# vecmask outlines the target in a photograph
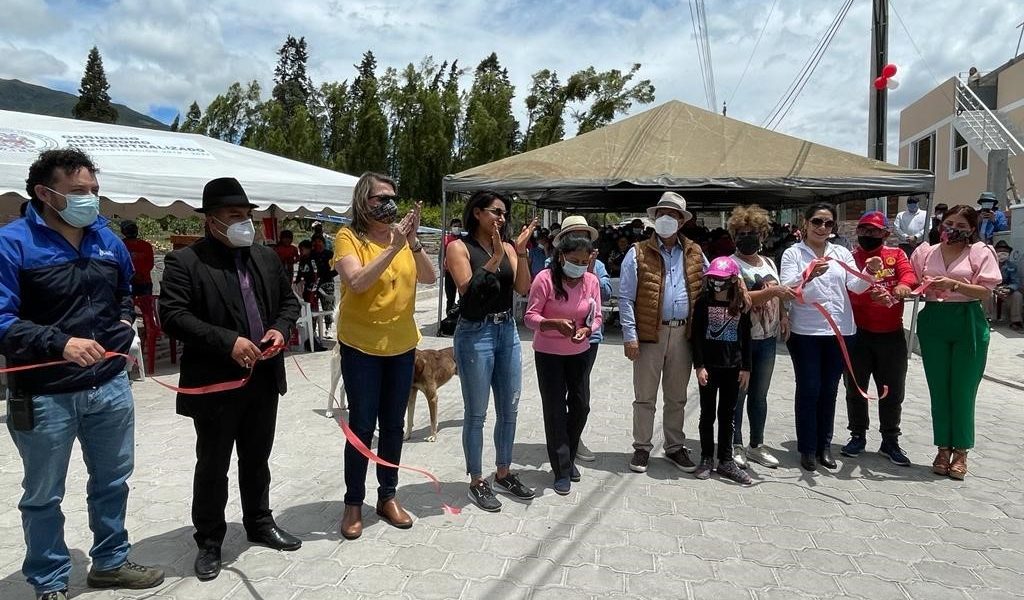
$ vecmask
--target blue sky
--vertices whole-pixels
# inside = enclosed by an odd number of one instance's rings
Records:
[[[625,69],[635,61],[643,65],[640,75],[655,84],[657,102],[676,99],[706,108],[687,2],[671,0],[533,1],[522,0],[406,1],[309,0],[289,2],[258,0],[167,0],[157,3],[146,0],[4,0],[5,17],[0,23],[0,78],[14,77],[75,92],[89,48],[95,44],[101,49],[115,100],[168,122],[195,99],[203,107],[235,81],[259,80],[265,91],[270,90],[276,50],[288,34],[306,37],[310,48],[310,73],[316,83],[350,79],[363,51],[373,49],[381,67],[400,67],[432,54],[437,62],[458,57],[460,66],[471,68],[495,50],[518,89],[514,109],[525,122],[523,103],[532,73],[543,68],[554,69],[563,77],[588,66]],[[987,71],[1011,58],[1024,10],[1002,0],[980,0],[969,4],[923,0],[891,0],[891,6],[904,17],[920,55],[893,14],[890,26],[890,60],[900,66],[901,88],[889,95],[890,159],[895,151],[899,110],[941,81],[974,64]],[[839,34],[779,131],[862,154],[866,147],[870,0],[856,0]],[[750,69],[728,110],[731,116],[759,125],[796,75],[843,0],[778,0]],[[731,95],[772,5],[772,0],[715,0],[706,2],[718,101]]]

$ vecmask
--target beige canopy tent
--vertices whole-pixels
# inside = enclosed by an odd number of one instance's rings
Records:
[[[931,192],[934,178],[928,171],[908,169],[785,135],[673,100],[634,116],[565,141],[447,176],[443,182],[445,192],[468,193],[483,189],[512,193],[541,207],[569,211],[639,211],[653,204],[664,190],[678,191],[697,209],[719,210],[754,202],[768,208],[794,207],[816,201],[841,202],[856,199]]]

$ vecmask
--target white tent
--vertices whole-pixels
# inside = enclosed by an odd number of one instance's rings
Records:
[[[177,133],[0,110],[0,197],[15,193],[24,200],[27,169],[42,150],[73,146],[86,151],[99,167],[100,192],[104,201],[100,210],[107,216],[132,217],[142,214],[188,216],[200,205],[203,187],[212,178],[231,176],[240,181],[251,201],[260,207],[260,212],[310,214],[319,212],[340,214],[349,208],[357,177],[284,158],[196,134]],[[10,212],[16,213],[17,207],[12,202]]]

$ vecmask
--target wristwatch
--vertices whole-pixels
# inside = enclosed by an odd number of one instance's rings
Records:
[[[960,285],[961,285],[960,282],[956,282],[952,288],[952,291],[955,292],[959,289]]]
[[[416,243],[416,244],[410,248],[413,253],[418,252],[422,250],[423,250],[423,244],[418,239]]]

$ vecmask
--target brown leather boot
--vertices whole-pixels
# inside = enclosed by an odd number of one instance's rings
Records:
[[[360,537],[363,529],[362,518],[362,505],[346,505],[344,511],[340,529],[340,533],[345,539],[354,540]]]
[[[949,468],[949,477],[956,480],[963,480],[967,473],[967,450],[954,449]]]
[[[413,523],[411,516],[403,509],[395,498],[391,498],[383,501],[378,501],[376,509],[377,515],[394,527],[401,529],[407,529],[411,527]]]
[[[943,476],[949,475],[950,462],[952,449],[948,448],[944,448],[940,447],[936,456],[933,462],[933,472],[938,475]]]

